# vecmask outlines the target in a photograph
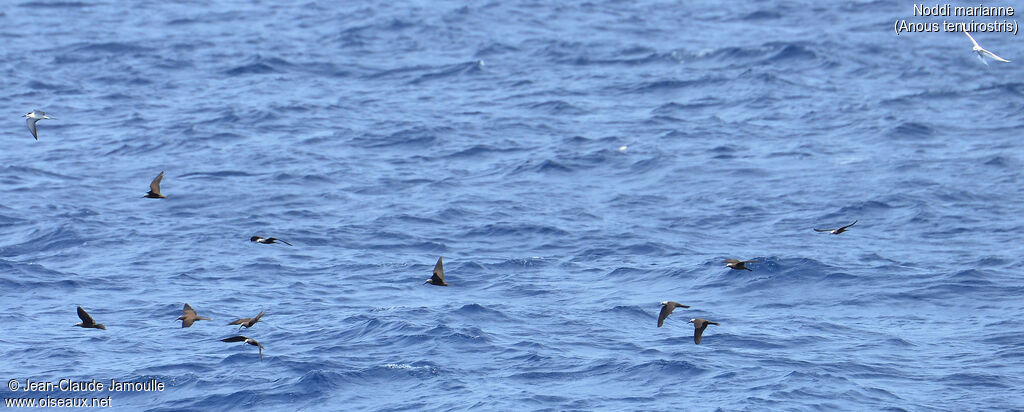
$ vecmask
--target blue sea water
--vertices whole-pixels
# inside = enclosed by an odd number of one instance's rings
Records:
[[[1024,124],[1023,46],[1012,33],[976,33],[979,43],[1014,63],[981,65],[960,33],[893,34],[893,21],[913,18],[911,1],[696,1],[314,2],[218,1],[49,1],[7,2],[1,11],[0,164],[0,379],[161,382],[165,390],[149,392],[0,392],[0,397],[109,396],[114,410],[180,411],[491,410],[1024,410],[1024,285],[1020,271],[1024,206],[1020,133]],[[263,321],[244,333],[266,346],[260,363],[255,347],[218,341],[237,332],[228,321],[266,311]],[[212,319],[183,330],[175,320],[185,302]],[[439,255],[445,257],[448,288],[423,285]],[[40,121],[35,142],[19,115],[37,108],[57,119]],[[78,304],[108,330],[74,328]],[[141,198],[158,172],[165,171],[163,200]],[[688,304],[657,328],[659,301]],[[696,346],[688,319],[716,320]],[[752,272],[727,270],[723,258],[757,259]],[[858,224],[838,237],[810,230],[854,222]],[[286,239],[295,246],[249,243],[256,234]]]

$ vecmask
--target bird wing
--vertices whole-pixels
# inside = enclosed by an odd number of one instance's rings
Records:
[[[188,303],[184,304],[183,311],[185,315],[187,315],[196,316],[197,314],[195,310],[188,304],[186,304]]]
[[[239,325],[247,322],[251,320],[250,318],[242,318],[231,322],[227,325]]]
[[[829,232],[834,229],[823,229],[813,228],[814,231],[819,232]]]
[[[1004,59],[993,53],[987,50],[982,48],[981,51],[996,60],[1002,62],[1011,62],[1008,60]]]
[[[973,44],[973,46],[981,48],[980,47],[980,46],[970,34],[965,30],[964,33],[972,42]]]
[[[259,350],[259,356],[261,362],[262,360],[262,353],[263,347],[257,343]]]
[[[265,311],[261,311],[258,315],[251,319],[249,319],[253,321],[253,323],[258,322],[263,315],[264,315]]]
[[[243,342],[248,339],[247,337],[240,335],[236,336],[222,339],[223,342]]]
[[[747,261],[743,261],[740,263],[760,263],[756,260],[745,260]]]
[[[186,328],[191,326],[195,321],[196,319],[193,317],[186,317],[182,319],[182,328]]]
[[[277,239],[278,241],[290,246],[294,246],[288,242],[283,240]]]
[[[91,325],[95,324],[95,322],[91,316],[80,306],[79,307],[78,305],[77,310],[78,315],[82,321],[84,325]]]
[[[695,344],[699,344],[702,339],[702,335],[707,326],[707,321],[701,321],[698,328],[697,323],[695,323],[694,340]]]
[[[443,258],[440,256],[433,270],[432,279],[441,280],[439,281],[444,282],[444,277]]]
[[[150,190],[154,192],[155,193],[160,194],[160,184],[164,175],[164,171],[163,171],[151,182],[150,186]]]
[[[854,222],[848,225],[844,226],[839,229],[844,230],[848,228],[853,226],[854,225],[859,221],[857,220],[854,221]]]
[[[38,140],[36,125],[37,119],[32,118],[28,118],[27,121],[27,125],[35,140]]]
[[[675,307],[675,306],[671,304],[663,305],[659,314],[658,323],[658,327],[662,327],[665,319],[671,314]]]
[[[740,263],[740,261],[736,259],[725,259],[724,262],[727,263]]]

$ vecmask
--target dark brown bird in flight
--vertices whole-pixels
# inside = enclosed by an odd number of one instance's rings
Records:
[[[259,314],[252,318],[244,318],[238,319],[228,324],[231,325],[239,325],[239,331],[243,327],[250,328],[258,322],[259,322],[260,318],[264,315],[265,311],[261,311]]]
[[[198,316],[196,312],[190,305],[186,303],[183,308],[183,315],[178,317],[177,320],[182,320],[182,328],[186,328],[191,326],[195,321],[200,320],[211,320],[207,317]]]
[[[224,342],[243,342],[255,346],[259,347],[259,357],[262,362],[262,353],[263,347],[260,343],[253,339],[240,335],[236,336],[230,337],[221,340]]]
[[[444,270],[443,266],[442,257],[439,258],[433,270],[433,274],[431,278],[424,282],[427,283],[438,286],[450,286],[444,280]]]
[[[742,261],[735,259],[727,259],[723,262],[725,262],[729,268],[736,270],[746,270],[751,271],[753,270],[748,268],[744,265],[747,263],[759,263],[755,260],[750,260]]]
[[[150,191],[142,197],[151,198],[166,198],[166,196],[162,195],[160,191],[160,184],[164,175],[163,171],[150,183]]]
[[[268,238],[264,238],[260,236],[252,236],[250,239],[251,242],[266,244],[270,244],[280,242],[290,246],[293,246],[290,243],[273,237]]]
[[[846,231],[850,227],[851,227],[857,223],[857,219],[854,222],[848,225],[838,228],[826,229],[822,229],[814,228],[815,231],[820,232],[829,232],[830,234],[837,235],[842,233]]]
[[[690,308],[690,306],[680,304],[676,302],[672,301],[661,302],[662,307],[659,314],[658,323],[658,327],[662,327],[665,319],[673,312],[676,307]]]
[[[106,329],[104,325],[96,323],[90,315],[80,306],[78,306],[77,310],[78,316],[83,321],[74,325],[84,328]]]
[[[697,319],[692,319],[688,322],[694,324],[694,340],[695,344],[700,344],[704,330],[706,329],[708,325],[720,325],[720,323],[708,321],[708,320],[700,318],[695,318]]]

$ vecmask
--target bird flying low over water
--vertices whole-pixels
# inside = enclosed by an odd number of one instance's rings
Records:
[[[74,325],[84,328],[106,329],[104,325],[96,323],[92,317],[80,306],[78,306],[77,310],[78,316],[83,321]]]
[[[708,321],[708,320],[700,318],[695,318],[697,319],[692,319],[688,322],[694,324],[694,340],[695,344],[700,344],[704,330],[706,329],[708,325],[720,325],[720,323]]]
[[[443,266],[442,257],[439,258],[433,270],[432,278],[427,279],[424,283],[427,283],[438,286],[449,286],[449,284],[445,283],[444,276],[444,270]]]
[[[680,304],[676,302],[672,301],[665,301],[661,303],[662,307],[659,314],[658,321],[658,327],[662,327],[665,319],[673,312],[676,307],[690,308],[690,306]]]
[[[243,327],[250,328],[260,321],[260,318],[264,315],[265,311],[261,311],[259,314],[252,318],[243,318],[233,321],[228,325],[239,325],[239,331]]]
[[[150,191],[142,197],[151,198],[167,198],[160,192],[160,184],[164,175],[164,170],[150,183]]]
[[[293,245],[288,242],[272,237],[266,238],[259,236],[252,236],[250,239],[251,242],[266,244],[270,244],[280,242],[290,246]]]
[[[978,58],[986,65],[988,64],[985,58],[986,55],[997,61],[1008,63],[1010,61],[1002,58],[995,54],[981,47],[975,39],[965,29],[964,34],[970,39],[973,44],[972,50],[976,53]]]
[[[236,336],[230,337],[221,340],[224,342],[243,342],[255,346],[259,347],[259,357],[262,362],[262,353],[263,347],[260,343],[253,339],[240,335]]]
[[[34,110],[22,116],[27,118],[27,125],[35,140],[38,140],[37,129],[36,124],[39,120],[46,119],[54,119],[54,118],[47,116],[45,112]]]
[[[726,263],[729,268],[736,270],[746,270],[751,271],[753,270],[748,268],[744,265],[747,263],[759,263],[755,260],[750,260],[742,261],[735,259],[727,259],[723,261]]]
[[[837,235],[842,233],[846,231],[850,227],[856,224],[858,220],[855,220],[854,222],[848,225],[837,228],[822,229],[814,228],[815,232],[829,232],[830,234]]]
[[[183,309],[183,315],[178,317],[177,320],[182,320],[182,328],[186,328],[191,326],[196,320],[211,320],[207,317],[198,316],[196,312],[189,304],[185,303]]]

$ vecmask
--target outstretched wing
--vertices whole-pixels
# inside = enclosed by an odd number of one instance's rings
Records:
[[[80,306],[77,306],[77,312],[79,317],[85,325],[92,325],[96,323],[91,316]]]
[[[674,310],[675,306],[671,304],[663,305],[659,314],[658,323],[658,327],[662,327],[664,321]]]
[[[991,52],[986,49],[981,49],[981,51],[996,60],[1002,62],[1011,62],[1008,60],[1004,59],[997,55]]]
[[[240,335],[236,336],[222,339],[223,342],[243,342],[248,339],[247,337]]]
[[[258,322],[260,319],[265,313],[265,311],[261,311],[258,315],[251,319],[253,322],[254,323]]]
[[[164,175],[164,171],[163,171],[151,182],[150,186],[150,190],[155,193],[160,194],[160,184]]]
[[[188,303],[184,304],[183,311],[185,315],[197,316],[196,312]]]
[[[433,274],[431,279],[435,281],[439,281],[444,284],[444,277],[443,258],[440,256],[433,270]]]
[[[854,225],[859,221],[857,220],[854,221],[854,222],[848,225],[841,227],[840,230],[844,230],[848,228],[853,226]]]
[[[37,119],[32,118],[28,118],[27,121],[27,125],[35,140],[38,140],[36,125]]]
[[[704,331],[707,327],[707,322],[699,322],[701,323],[699,327],[695,324],[694,340],[695,344],[700,344],[700,343],[702,339],[702,335]]]
[[[972,42],[974,47],[976,47],[980,48],[980,46],[970,34],[965,30],[964,33],[971,41]]]
[[[833,230],[834,229],[823,229],[813,228],[814,231],[819,232],[829,232]]]

